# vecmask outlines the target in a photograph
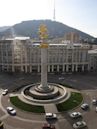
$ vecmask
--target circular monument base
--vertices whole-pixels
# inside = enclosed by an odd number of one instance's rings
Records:
[[[41,86],[43,85],[41,83],[40,85],[35,87],[36,92],[43,93],[49,93],[54,91],[54,87],[49,85],[45,87]]]
[[[29,91],[32,95],[34,99],[37,99],[42,100],[40,99],[44,100],[53,99],[53,98],[58,96],[59,95],[59,91],[57,87],[49,86],[48,85],[49,88],[45,90],[46,89],[42,89],[42,87],[39,86],[35,87],[34,91],[32,87]]]
[[[41,85],[39,84],[32,84],[25,87],[22,91],[22,95],[25,100],[29,102],[27,103],[31,102],[36,104],[40,104],[53,103],[59,103],[67,99],[69,94],[69,92],[67,92],[66,88],[61,85],[56,84],[52,83],[48,83],[48,86],[50,90],[49,89],[47,93],[47,90],[45,93],[42,89],[41,91]]]

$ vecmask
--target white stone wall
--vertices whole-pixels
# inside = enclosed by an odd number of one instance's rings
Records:
[[[0,41],[0,70],[11,71],[16,72],[14,71],[29,72],[39,72],[41,71],[40,66],[41,68],[41,53],[39,43],[34,43],[28,40],[12,40],[10,41],[6,40],[4,41]],[[85,71],[90,70],[91,65],[91,61],[90,54],[88,54],[88,50],[90,50],[90,46],[87,44],[78,44],[62,43],[56,44],[52,43],[54,44],[49,44],[47,51],[48,56],[47,57],[48,72],[70,72]],[[96,64],[92,66],[94,67]]]

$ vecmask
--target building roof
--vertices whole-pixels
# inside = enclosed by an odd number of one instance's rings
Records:
[[[29,37],[15,37],[11,38],[7,38],[6,40],[26,40],[31,38]]]
[[[96,54],[97,53],[97,49],[93,49],[95,50],[89,50],[88,53],[91,54]]]

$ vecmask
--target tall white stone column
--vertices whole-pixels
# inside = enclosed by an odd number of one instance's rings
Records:
[[[43,48],[42,46],[41,51],[41,87],[44,89],[48,88],[47,87],[47,48]]]
[[[39,91],[43,92],[47,92],[51,90],[50,89],[47,83],[47,55],[48,43],[46,41],[48,40],[46,40],[48,36],[48,32],[46,26],[44,25],[40,25],[39,32],[40,37],[41,41],[40,47],[41,49],[41,83],[39,87],[38,86],[39,90]]]

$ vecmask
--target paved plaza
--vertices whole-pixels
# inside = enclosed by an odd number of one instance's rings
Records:
[[[0,118],[4,121],[5,127],[5,129],[42,129],[42,125],[46,122],[45,118],[45,114],[40,114],[30,113],[22,111],[21,110],[16,108],[17,112],[17,115],[13,117],[8,114],[7,115],[6,108],[8,106],[12,106],[12,105],[9,101],[8,95],[4,96],[1,96],[2,90],[6,88],[8,88],[11,93],[12,91],[13,90],[17,88],[15,87],[22,87],[28,84],[39,82],[40,82],[40,74],[22,74],[16,73],[18,74],[4,73],[0,73],[0,106]],[[79,111],[82,113],[83,117],[82,119],[86,121],[88,127],[86,128],[89,129],[97,129],[97,114],[95,111],[95,106],[93,106],[91,102],[93,98],[97,98],[97,75],[96,73],[74,74],[70,73],[68,74],[49,74],[48,77],[48,82],[51,82],[65,84],[69,85],[76,89],[80,90],[82,93],[84,98],[84,102],[90,103],[89,104],[90,106],[90,110],[85,112],[86,111],[82,111],[80,107],[76,108],[75,111]],[[72,125],[75,121],[76,120],[72,120],[69,116],[69,113],[73,111],[68,111],[70,112],[58,113],[57,112],[58,119],[59,120],[55,122],[56,129],[73,129]],[[45,106],[46,110],[52,112],[50,111],[56,112],[56,110],[54,107],[54,105],[48,104],[49,105]]]

